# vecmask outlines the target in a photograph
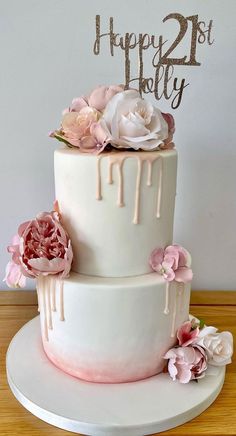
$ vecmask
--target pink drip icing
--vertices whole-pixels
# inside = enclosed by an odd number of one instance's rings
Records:
[[[143,153],[135,156],[127,152],[122,154],[116,153],[111,153],[109,157],[108,164],[108,176],[107,181],[109,184],[113,184],[113,166],[117,164],[118,176],[118,198],[117,203],[118,207],[124,207],[124,183],[123,166],[126,159],[133,157],[137,157],[137,167],[136,186],[134,196],[135,204],[133,222],[135,224],[139,224],[140,202],[141,181],[142,171],[142,165],[145,160],[148,166],[147,186],[152,186],[152,166],[154,161],[159,160],[160,162],[159,166],[158,185],[157,199],[156,210],[156,217],[159,219],[161,216],[161,208],[163,177],[163,166],[162,157],[159,153],[159,155],[150,156],[150,152]],[[103,156],[101,154],[97,159],[97,170],[96,193],[96,200],[102,200],[102,184],[101,161],[102,158],[108,155]]]

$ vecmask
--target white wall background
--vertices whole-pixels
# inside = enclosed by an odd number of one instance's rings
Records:
[[[236,1],[206,0],[132,0],[128,2],[108,0],[42,0],[0,1],[0,51],[1,65],[0,72],[1,148],[0,171],[1,218],[0,235],[1,246],[0,259],[0,280],[4,275],[5,266],[9,257],[5,249],[20,223],[34,216],[38,211],[51,210],[54,197],[53,166],[53,151],[59,144],[46,136],[49,131],[59,126],[61,110],[69,104],[72,98],[88,91],[98,84],[123,82],[123,54],[117,52],[113,59],[108,54],[108,43],[103,43],[101,56],[95,56],[92,50],[95,34],[95,14],[102,15],[104,30],[108,25],[109,15],[114,17],[116,30],[122,33],[128,31],[153,33],[157,35],[167,33],[168,38],[176,36],[177,26],[163,24],[162,19],[171,12],[178,12],[186,16],[198,14],[205,21],[213,19],[215,43],[210,47],[206,43],[198,48],[198,57],[202,65],[198,67],[176,67],[176,75],[187,79],[190,85],[186,88],[181,106],[174,111],[177,127],[175,139],[179,155],[178,188],[175,219],[175,240],[188,248],[193,255],[194,282],[192,287],[200,289],[236,289],[236,163],[235,116],[236,28],[235,23]],[[170,103],[162,99],[158,105],[164,111],[170,111]],[[1,283],[0,288],[5,289],[5,284]],[[34,287],[34,282],[29,282],[29,286]]]

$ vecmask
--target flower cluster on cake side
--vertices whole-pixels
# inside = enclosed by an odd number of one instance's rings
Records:
[[[177,380],[181,383],[187,383],[192,380],[197,380],[204,377],[209,366],[224,366],[230,363],[233,352],[233,337],[231,333],[227,331],[219,333],[217,328],[210,326],[206,326],[204,322],[194,318],[181,325],[177,331],[177,342],[176,346],[170,349],[163,357],[168,360],[167,369],[172,379]],[[191,267],[191,257],[188,251],[180,245],[171,245],[164,249],[160,248],[154,249],[149,258],[149,263],[154,272],[158,273],[168,282],[186,283],[191,282],[193,275]]]
[[[174,147],[172,140],[175,129],[174,117],[171,114],[162,112],[148,101],[142,98],[137,90],[133,89],[125,90],[123,85],[113,85],[109,86],[99,86],[92,91],[88,96],[74,98],[70,106],[63,111],[61,125],[59,129],[50,133],[50,136],[55,138],[71,147],[72,146],[79,148],[81,152],[92,153],[100,153],[104,150],[109,148],[139,150],[151,151],[165,149],[170,149]]]
[[[231,333],[227,331],[219,332],[217,328],[211,326],[207,326],[202,322],[194,318],[186,322],[177,330],[177,338],[178,342],[176,346],[170,349],[163,357],[168,360],[168,366],[167,366],[170,377],[174,380],[179,380],[180,383],[187,383],[192,380],[196,381],[205,376],[207,368],[211,366],[224,366],[231,363],[231,359],[233,352],[233,337]]]

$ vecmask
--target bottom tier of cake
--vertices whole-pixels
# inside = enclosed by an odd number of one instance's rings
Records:
[[[37,285],[41,323],[43,346],[48,358],[58,367],[69,374],[88,381],[110,383],[127,382],[134,381],[152,376],[162,371],[165,363],[163,357],[166,351],[176,343],[176,331],[181,324],[188,319],[189,313],[190,285],[174,282],[169,284],[160,276],[155,273],[135,277],[121,278],[104,278],[88,276],[71,273],[70,278],[62,281],[52,277],[39,278]]]

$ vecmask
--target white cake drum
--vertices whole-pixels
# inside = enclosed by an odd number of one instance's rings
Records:
[[[176,282],[168,283],[160,275],[153,273],[141,276],[125,278],[103,278],[72,273],[69,278],[63,282],[52,277],[41,278],[38,282],[38,292],[43,344],[46,354],[53,363],[66,372],[85,380],[96,382],[106,382],[111,383],[132,381],[149,377],[162,371],[166,362],[163,356],[176,342],[176,331],[181,324],[188,319],[189,311],[190,285]]]
[[[172,243],[174,210],[176,189],[177,154],[175,150],[155,151],[149,152],[139,151],[103,153],[99,156],[81,153],[75,148],[71,149],[67,147],[55,151],[55,179],[56,197],[58,201],[63,223],[72,241],[74,256],[72,269],[76,272],[91,275],[110,277],[124,277],[145,274],[151,271],[148,263],[148,259],[153,249],[157,247],[163,248]]]
[[[52,364],[44,353],[41,342],[39,321],[37,317],[25,325],[14,337],[9,347],[7,355],[7,375],[9,384],[14,394],[21,404],[36,416],[53,425],[66,430],[94,436],[141,436],[163,431],[184,423],[192,419],[201,413],[212,403],[219,393],[223,384],[225,367],[214,367],[214,376],[210,375],[209,368],[204,378],[195,383],[181,384],[177,381],[173,382],[168,374],[161,374],[138,382],[117,384],[99,384],[86,382],[70,376],[61,371]]]

